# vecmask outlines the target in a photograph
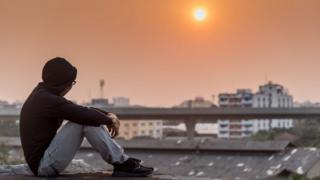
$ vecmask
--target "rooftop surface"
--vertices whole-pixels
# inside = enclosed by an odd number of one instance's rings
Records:
[[[296,147],[287,141],[265,141],[260,142],[254,141],[233,141],[207,140],[194,141],[181,140],[169,141],[164,140],[160,141],[150,140],[119,141],[124,147],[127,154],[142,160],[144,165],[155,167],[155,176],[146,179],[249,179],[262,179],[288,176],[294,174],[298,174],[310,177],[320,177],[320,150],[316,148],[310,148]],[[68,175],[64,177],[59,177],[60,179],[67,178],[85,177],[90,178],[100,178],[115,179],[109,176],[113,168],[103,161],[99,154],[95,151],[85,142],[66,171]],[[19,165],[17,166],[0,166],[0,178],[4,176],[12,178],[28,175],[27,165]],[[21,156],[22,152],[18,145],[12,147],[10,151],[11,156]],[[15,141],[9,141],[14,145]],[[107,172],[107,174],[101,174],[101,172]],[[29,175],[28,178],[34,178]]]
[[[131,150],[158,150],[160,149],[164,151],[193,151],[197,150],[202,151],[216,151],[231,152],[229,151],[238,152],[250,152],[278,152],[286,150],[287,148],[294,147],[294,145],[288,141],[283,140],[277,141],[264,141],[242,140],[234,140],[212,139],[207,139],[203,138],[205,139],[193,140],[180,139],[174,140],[165,140],[143,139],[138,139],[126,140],[118,139],[116,140],[120,145],[126,149]],[[0,137],[0,144],[5,144],[12,147],[20,147],[21,145],[20,138],[14,137]],[[84,140],[81,146],[84,149],[91,149],[91,145],[85,140]]]
[[[55,180],[61,180],[65,179],[72,180],[78,180],[79,178],[84,179],[98,179],[117,180],[123,180],[128,178],[121,178],[111,177],[110,174],[103,174],[93,173],[89,173],[87,174],[81,174],[65,175],[58,177],[52,177],[49,179]],[[30,176],[19,175],[16,175],[12,176],[0,176],[0,180],[2,178],[4,178],[8,180],[36,180],[47,179],[49,178],[42,178]],[[170,180],[173,178],[167,179],[169,178],[150,177],[145,177],[147,178],[131,178],[129,179],[136,180],[142,180],[140,179],[147,180]]]

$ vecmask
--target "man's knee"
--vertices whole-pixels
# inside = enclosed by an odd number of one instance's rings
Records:
[[[62,127],[66,127],[65,126],[67,127],[74,128],[83,128],[84,126],[84,125],[69,121],[70,122],[68,122]]]
[[[84,128],[84,131],[93,131],[91,130],[96,131],[105,131],[104,128],[104,126],[102,125],[98,126],[86,126],[82,127]]]

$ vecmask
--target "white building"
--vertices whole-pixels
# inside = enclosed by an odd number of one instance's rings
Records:
[[[113,106],[116,107],[126,107],[130,106],[130,99],[126,97],[114,97],[113,100]]]
[[[218,125],[215,123],[197,123],[195,127],[195,131],[199,134],[206,134],[217,135],[218,129]],[[186,131],[186,127],[185,123],[180,123],[177,125],[163,125],[163,129],[174,129],[182,131]]]
[[[270,82],[266,84],[261,86],[259,86],[259,91],[253,94],[249,89],[239,90],[235,93],[225,93],[219,94],[219,107],[241,107],[264,108],[293,108],[293,98],[283,86]],[[293,127],[293,119],[264,119],[262,120],[218,120],[218,138],[241,138],[250,136],[255,133],[259,131],[267,131],[274,128],[285,128],[287,129]]]
[[[240,138],[247,137],[253,134],[253,120],[218,120],[218,138]],[[219,105],[221,108],[236,107],[252,107],[253,103],[253,94],[250,89],[238,89],[236,93],[223,93],[219,94]]]
[[[256,108],[292,108],[293,106],[293,98],[283,86],[278,84],[274,84],[271,82],[267,83],[267,84],[260,86],[258,92],[254,94],[253,101],[253,107]],[[262,130],[267,131],[273,128],[285,128],[287,129],[293,127],[293,120],[291,119],[270,119],[272,120],[267,119],[265,120],[255,120],[254,123],[254,132],[257,132]]]
[[[274,84],[271,82],[268,83],[259,87],[259,89],[257,93],[255,93],[253,100],[253,107],[258,108],[289,108],[293,107],[293,98],[284,87],[278,84]]]

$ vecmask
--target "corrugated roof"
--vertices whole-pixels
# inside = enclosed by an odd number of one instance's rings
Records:
[[[188,177],[196,179],[200,177],[204,177],[228,179],[260,179],[274,177],[280,174],[296,173],[297,174],[307,175],[312,168],[315,172],[320,172],[320,166],[316,166],[320,161],[320,150],[315,148],[291,148],[278,152],[255,152],[253,153],[249,151],[247,153],[231,151],[178,151],[161,151],[163,150],[154,151],[146,149],[129,149],[124,150],[129,155],[143,160],[144,165],[156,167],[156,174],[163,174],[182,177]],[[80,150],[75,157],[75,162],[82,162],[89,167],[100,171],[111,170],[111,166],[104,162],[100,155],[96,152],[94,150],[85,148]],[[22,153],[21,149],[16,148],[11,150],[16,152],[17,154]]]
[[[206,140],[204,141],[199,143],[199,148],[200,150],[221,151],[235,151],[239,152],[246,151],[259,151],[259,152],[263,151],[268,152],[272,152],[283,151],[290,147],[294,147],[294,145],[288,141],[258,141],[238,140]]]
[[[263,141],[241,140],[223,140],[217,139],[185,140],[161,140],[145,139],[141,139],[125,140],[117,139],[116,141],[122,146],[126,149],[137,149],[160,150],[183,150],[206,151],[221,151],[225,152],[229,151],[236,152],[275,152],[284,151],[290,147],[294,147],[294,145],[288,141],[282,141],[284,140],[276,141]],[[21,146],[20,138],[16,138],[0,137],[0,144],[6,144],[10,146]],[[85,140],[82,145],[83,148],[91,148],[91,145]]]

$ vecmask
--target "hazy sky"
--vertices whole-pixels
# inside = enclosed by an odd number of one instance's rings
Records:
[[[98,79],[106,79],[105,95],[109,98],[116,96],[129,96],[133,104],[169,106],[178,104],[182,101],[197,96],[202,96],[208,99],[221,92],[232,92],[239,88],[250,88],[256,91],[259,86],[269,80],[282,84],[289,89],[295,100],[302,101],[307,100],[320,101],[320,42],[320,0],[213,0],[209,1],[193,0],[67,0],[30,0],[26,1],[16,0],[0,0],[0,99],[23,101],[34,87],[41,79],[41,71],[44,64],[48,59],[58,56],[65,57],[78,68],[78,83],[66,97],[82,102],[99,95]],[[192,16],[192,12],[196,6],[203,6],[208,12],[208,18],[202,22],[196,22]]]

